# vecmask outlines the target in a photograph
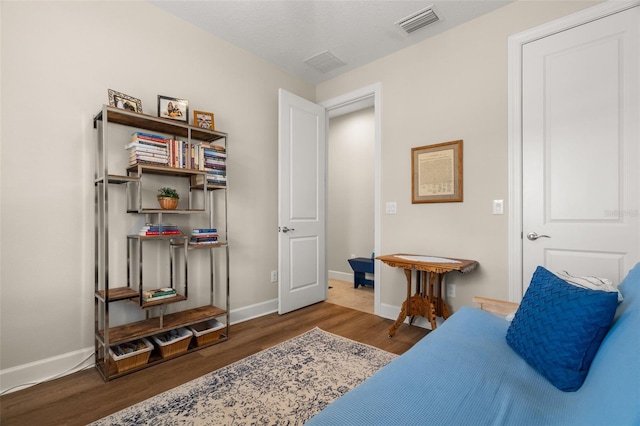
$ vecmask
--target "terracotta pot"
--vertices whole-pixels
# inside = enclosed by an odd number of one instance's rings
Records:
[[[179,200],[179,199],[175,198],[163,197],[159,197],[158,200],[160,205],[162,209],[172,210],[177,208]]]

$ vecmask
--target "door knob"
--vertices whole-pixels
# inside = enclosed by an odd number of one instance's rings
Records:
[[[534,241],[538,239],[539,238],[552,238],[548,235],[538,235],[538,234],[534,232],[531,232],[527,234],[527,238],[532,241]]]
[[[285,226],[286,227],[282,227],[281,230],[284,233],[286,233],[290,231],[294,231],[296,229],[292,228],[289,228]]]

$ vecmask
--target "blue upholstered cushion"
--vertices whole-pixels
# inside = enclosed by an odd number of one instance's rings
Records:
[[[576,391],[582,386],[594,357],[613,320],[618,303],[617,293],[581,288],[570,284],[539,265],[536,270],[518,310],[507,332],[506,339],[510,347],[556,387],[563,391]]]

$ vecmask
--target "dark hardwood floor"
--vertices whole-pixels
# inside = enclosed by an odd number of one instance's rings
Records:
[[[285,315],[272,314],[231,326],[229,340],[105,383],[95,369],[89,369],[0,397],[0,422],[1,426],[20,425],[84,425],[210,372],[307,331],[315,327],[401,355],[426,334],[428,330],[403,324],[392,339],[387,338],[387,331],[393,321],[330,303],[322,302]]]

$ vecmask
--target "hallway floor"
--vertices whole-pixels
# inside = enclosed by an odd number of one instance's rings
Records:
[[[374,309],[374,289],[369,286],[357,286],[359,287],[354,289],[353,282],[349,282],[331,279],[330,278],[329,283],[328,297],[327,302],[364,312],[373,313]]]

